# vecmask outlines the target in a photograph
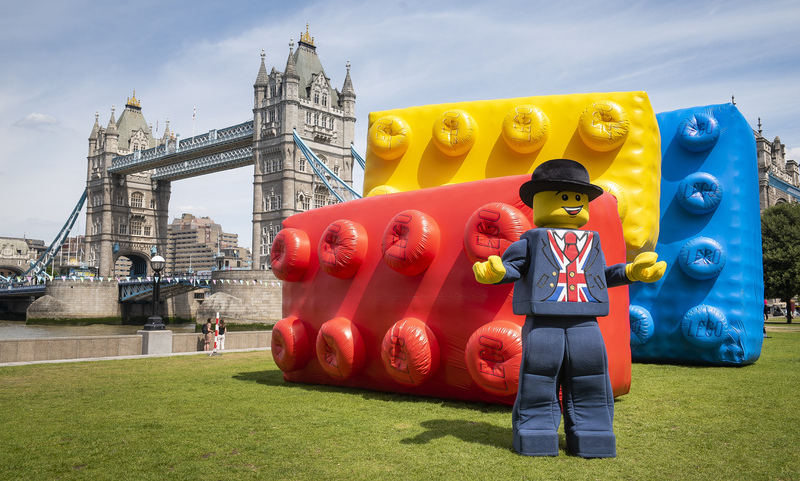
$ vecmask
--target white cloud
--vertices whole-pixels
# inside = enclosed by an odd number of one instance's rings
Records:
[[[800,147],[794,147],[796,148],[791,148],[787,150],[785,154],[785,158],[788,160],[789,159],[797,161],[800,161]]]
[[[14,123],[15,126],[26,127],[35,128],[33,127],[52,125],[57,124],[58,120],[54,117],[50,115],[46,114],[38,113],[32,113]]]

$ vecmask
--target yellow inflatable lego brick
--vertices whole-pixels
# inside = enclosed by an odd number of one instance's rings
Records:
[[[592,180],[617,198],[629,260],[641,252],[653,250],[658,237],[660,173],[660,137],[655,114],[645,92],[616,92],[545,96],[429,105],[370,113],[369,121],[364,192],[369,196],[504,176],[531,173],[541,163],[554,158],[569,158],[581,162],[588,170]]]

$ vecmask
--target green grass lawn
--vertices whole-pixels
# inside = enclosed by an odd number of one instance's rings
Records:
[[[800,332],[771,332],[758,363],[740,369],[634,364],[632,392],[616,400],[617,459],[587,460],[563,454],[552,459],[517,456],[511,447],[511,417],[510,408],[284,382],[268,351],[124,360],[0,367],[0,404],[2,408],[0,479],[181,479],[416,479],[515,480],[554,479],[717,480],[800,479]]]

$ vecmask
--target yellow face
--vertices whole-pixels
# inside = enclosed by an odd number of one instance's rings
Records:
[[[586,194],[570,191],[542,191],[533,196],[533,223],[538,227],[573,229],[578,229],[587,223],[589,219],[589,213],[588,208],[589,198]]]

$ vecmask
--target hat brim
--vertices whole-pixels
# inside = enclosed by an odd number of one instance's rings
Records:
[[[539,181],[530,180],[520,186],[519,193],[520,198],[525,205],[532,207],[533,196],[537,193],[547,191],[571,191],[581,193],[587,195],[591,201],[603,194],[603,189],[596,185],[579,181],[561,180],[537,180]]]

